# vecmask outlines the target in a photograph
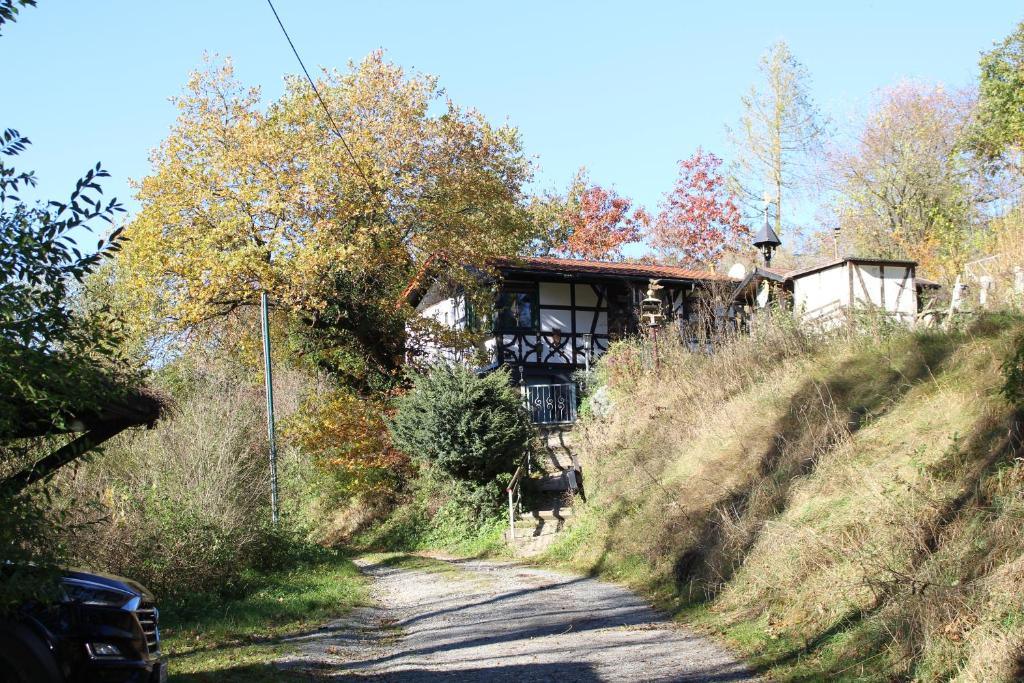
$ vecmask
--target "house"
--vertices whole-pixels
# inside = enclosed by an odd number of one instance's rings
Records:
[[[572,423],[576,416],[576,387],[572,373],[585,368],[607,350],[609,342],[637,334],[640,329],[638,310],[652,279],[659,280],[662,287],[658,292],[666,319],[683,322],[694,317],[700,300],[716,287],[729,291],[735,281],[725,274],[671,266],[539,257],[531,257],[494,263],[500,275],[494,311],[478,317],[489,331],[482,348],[488,361],[478,368],[482,373],[504,365],[511,369],[514,380],[523,386],[537,424]],[[446,295],[440,287],[433,287],[417,305],[418,313],[459,331],[472,324],[473,312],[459,293]],[[468,353],[438,344],[427,344],[423,353],[436,360],[466,360]]]
[[[417,302],[417,314],[456,332],[478,324],[486,333],[481,349],[459,349],[437,340],[420,344],[420,353],[429,361],[472,362],[482,373],[504,366],[510,368],[513,380],[521,385],[535,423],[542,425],[572,424],[576,419],[577,389],[573,373],[586,368],[607,350],[609,343],[641,332],[640,308],[652,280],[657,280],[665,325],[677,331],[692,348],[703,348],[705,327],[743,329],[756,312],[775,300],[790,308],[801,320],[829,327],[839,325],[853,308],[872,307],[908,324],[917,319],[921,288],[936,285],[919,281],[913,261],[847,257],[791,272],[758,267],[747,274],[734,270],[727,274],[667,265],[595,261],[545,257],[530,257],[493,263],[499,274],[494,309],[474,314],[464,297],[435,285]]]
[[[766,268],[755,268],[740,281],[731,299],[755,309],[765,307],[770,300],[786,299],[786,304],[800,321],[828,329],[844,324],[853,310],[873,310],[904,324],[914,324],[922,309],[924,292],[938,290],[940,285],[916,276],[916,261],[847,256],[813,266],[785,272]]]

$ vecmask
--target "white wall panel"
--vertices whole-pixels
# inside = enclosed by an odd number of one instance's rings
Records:
[[[539,295],[541,307],[547,305],[570,306],[570,285],[565,283],[547,283],[543,282],[539,284]]]
[[[830,268],[793,279],[794,310],[806,319],[811,320],[822,316],[833,317],[849,298],[849,275],[845,264],[838,264]]]
[[[867,304],[881,307],[883,305],[882,298],[882,284],[880,266],[871,264],[849,264],[854,273],[854,301],[862,305]]]
[[[540,313],[541,331],[550,331],[555,329],[559,329],[567,333],[571,330],[571,311],[546,309],[541,306]]]
[[[595,316],[595,312],[587,311],[576,311],[576,331],[578,335],[589,333]],[[594,332],[598,334],[607,334],[608,330],[607,313],[603,311],[596,313],[597,319],[597,324]]]
[[[908,274],[909,269],[905,267],[887,266],[885,270],[885,293],[887,310],[903,314],[917,315],[916,303],[913,277]]]
[[[592,286],[588,284],[575,284],[575,290],[576,306],[597,306],[598,298]]]

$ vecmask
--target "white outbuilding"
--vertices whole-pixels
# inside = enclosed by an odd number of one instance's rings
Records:
[[[786,273],[785,279],[791,292],[794,314],[803,321],[826,325],[837,324],[846,319],[850,310],[861,309],[882,312],[904,323],[913,323],[918,313],[918,298],[916,276],[916,261],[859,257],[844,257],[815,266]]]

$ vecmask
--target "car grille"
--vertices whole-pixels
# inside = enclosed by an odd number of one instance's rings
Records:
[[[141,627],[144,632],[148,653],[152,655],[158,655],[160,652],[160,640],[158,622],[158,611],[154,605],[144,603],[135,613]]]

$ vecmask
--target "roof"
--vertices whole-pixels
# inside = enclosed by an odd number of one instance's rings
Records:
[[[916,267],[917,262],[912,260],[894,259],[868,257],[846,256],[841,258],[831,260],[817,265],[794,270],[786,273],[785,277],[787,280],[807,275],[834,267],[849,262],[861,264],[884,265],[888,265],[908,267]]]
[[[519,272],[546,273],[565,276],[587,275],[605,277],[699,281],[735,282],[729,276],[711,271],[691,269],[668,265],[584,260],[552,257],[527,257],[518,259],[502,259],[494,261],[493,265],[502,270]]]
[[[5,383],[6,395],[0,396],[0,430],[0,440],[21,439],[68,433],[80,433],[77,437],[41,458],[29,463],[0,481],[0,491],[7,495],[14,495],[28,486],[49,476],[61,467],[78,458],[129,427],[144,425],[152,426],[166,410],[167,402],[163,397],[153,391],[132,386],[133,382],[125,382],[98,364],[79,358],[67,358],[56,352],[27,347],[5,340],[1,350],[7,356],[6,360],[18,363],[36,376],[35,394],[10,389],[10,383]],[[46,401],[38,401],[40,395],[47,397]]]
[[[7,342],[1,349],[12,360],[37,376],[33,389],[52,400],[38,401],[15,390],[0,397],[0,410],[5,418],[0,440],[26,438],[73,432],[123,430],[134,426],[155,424],[167,407],[167,400],[156,391],[126,385],[102,366],[79,359],[72,360],[57,354]]]
[[[70,410],[65,417],[65,424],[59,425],[48,416],[36,413],[29,407],[22,407],[24,420],[16,432],[8,436],[15,438],[25,438],[72,432],[101,431],[110,431],[117,432],[136,426],[145,426],[152,427],[166,411],[168,401],[164,396],[150,389],[127,392],[123,395],[109,398],[96,407],[89,407],[78,411]]]
[[[777,247],[781,245],[781,241],[770,225],[768,219],[767,212],[766,212],[763,226],[753,240],[753,245],[758,248],[766,246],[773,248]]]
[[[768,280],[780,283],[784,283],[786,279],[784,273],[776,269],[756,267],[742,279],[733,291],[729,301],[734,301],[753,283],[759,287],[761,281]]]

